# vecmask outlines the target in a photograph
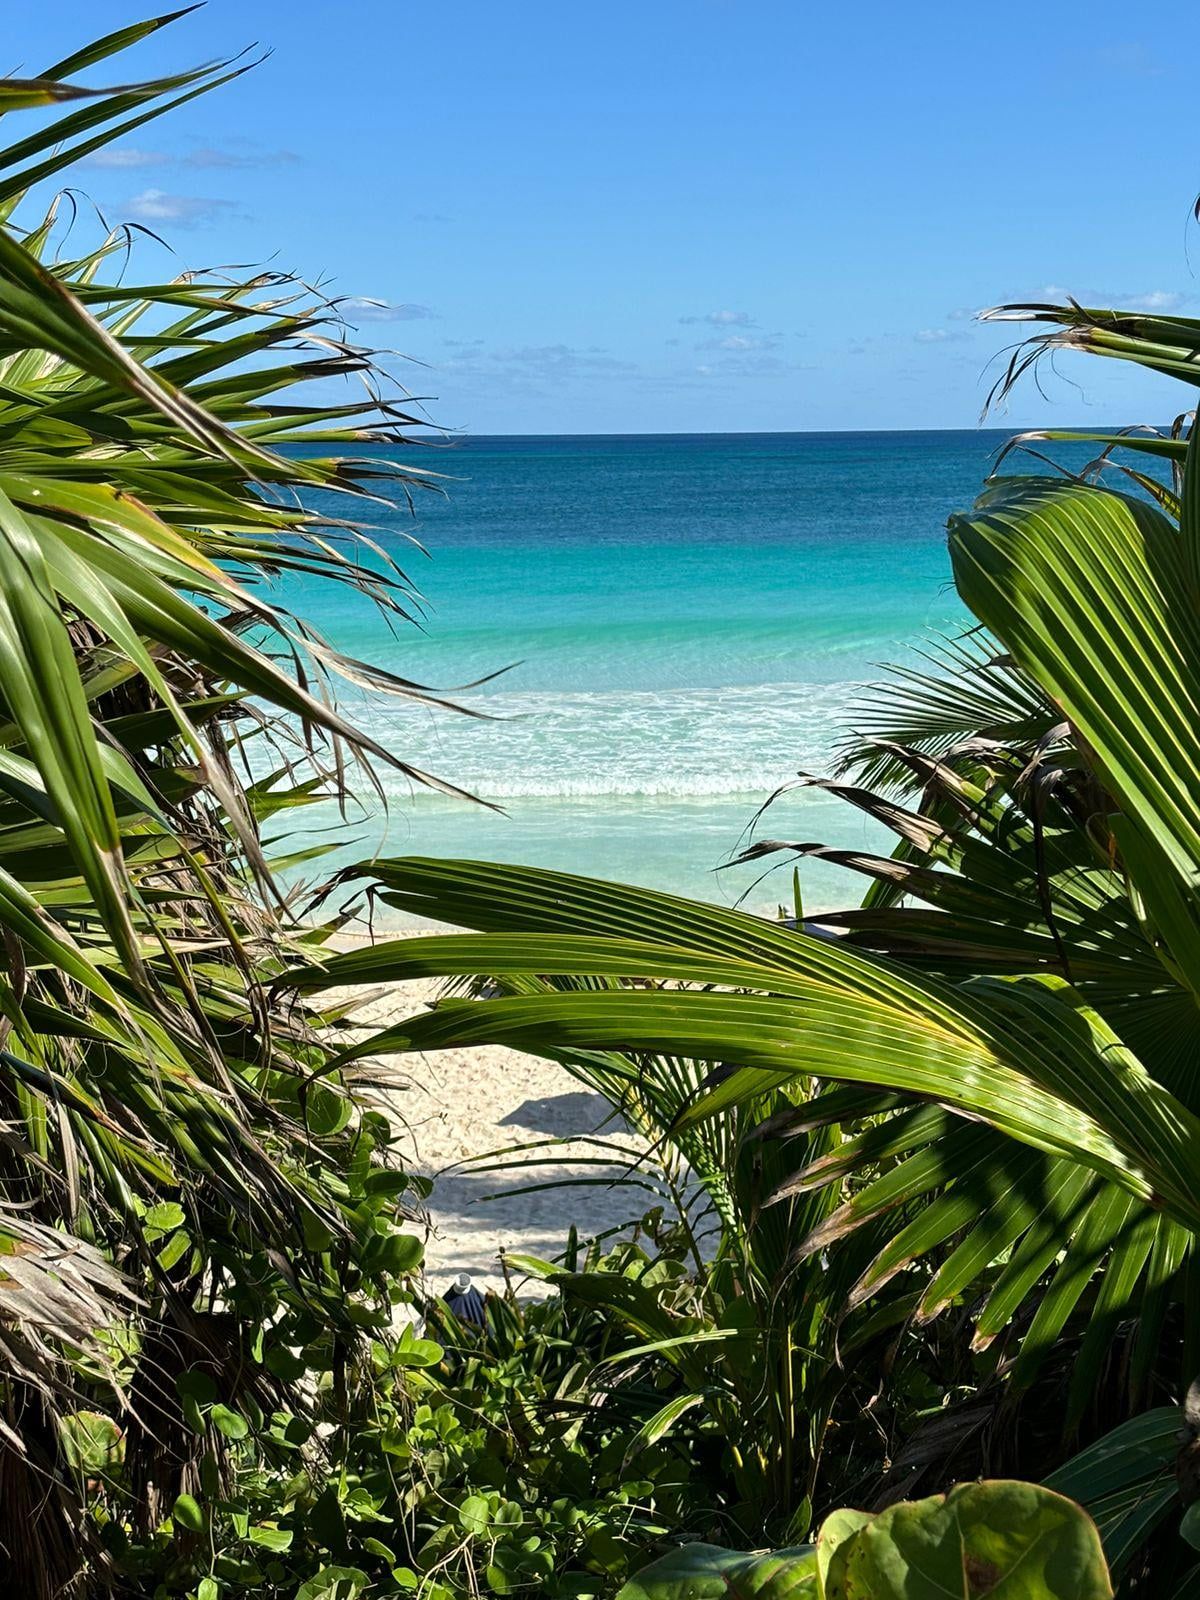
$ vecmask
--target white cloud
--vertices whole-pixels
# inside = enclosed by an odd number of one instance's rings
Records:
[[[1064,304],[1073,300],[1081,305],[1122,310],[1170,313],[1188,305],[1195,297],[1189,293],[1159,288],[1135,291],[1075,285],[1072,289],[1054,282],[1040,286],[1027,293],[1007,297],[1007,303],[1035,303]]]
[[[1172,312],[1186,304],[1189,297],[1177,291],[1152,290],[1141,294],[1119,297],[1117,302],[1120,307],[1149,311]]]
[[[967,333],[963,330],[952,330],[940,327],[920,329],[913,336],[915,341],[924,344],[937,344],[949,342],[958,342],[968,337]]]
[[[431,307],[415,303],[392,303],[372,297],[349,297],[339,301],[339,308],[350,321],[388,322],[424,320],[436,320],[438,315]]]
[[[156,166],[166,164],[169,158],[162,152],[125,147],[111,147],[106,149],[102,149],[85,158],[81,164],[89,167],[125,170]]]
[[[778,338],[762,338],[749,335],[732,334],[703,341],[695,348],[703,350],[716,350],[734,352],[766,351],[776,348],[778,344]]]
[[[252,148],[234,150],[218,147],[201,147],[177,159],[181,165],[199,168],[218,168],[225,169],[252,168],[292,164],[298,162],[300,158],[296,153],[285,149],[269,150],[259,150]]]
[[[126,209],[128,214],[135,219],[151,223],[169,222],[181,226],[196,226],[237,211],[236,203],[228,199],[199,197],[171,193],[155,188],[147,188],[129,200]]]
[[[209,146],[199,147],[189,152],[174,153],[128,146],[116,146],[101,149],[84,158],[81,165],[94,168],[124,170],[170,166],[200,169],[229,169],[252,168],[294,163],[300,158],[293,152],[285,150],[264,151],[251,148],[240,150]]]
[[[716,310],[700,315],[683,316],[679,320],[681,324],[690,325],[705,323],[715,327],[751,327],[755,325],[754,319],[746,311]]]
[[[693,370],[695,374],[706,379],[763,379],[812,369],[811,365],[787,360],[777,355],[760,351],[736,351],[724,356],[721,360],[697,365]]]
[[[540,381],[556,381],[602,375],[630,374],[636,370],[634,364],[614,357],[598,348],[580,349],[560,343],[544,345],[496,349],[453,359],[445,364],[445,370],[477,377],[507,374]]]

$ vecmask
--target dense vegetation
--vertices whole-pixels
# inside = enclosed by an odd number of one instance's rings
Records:
[[[48,108],[0,151],[0,781],[0,1253],[0,1545],[15,1592],[41,1600],[146,1564],[185,1591],[213,1565],[209,1511],[232,1480],[231,1451],[287,1474],[292,1502],[319,1503],[339,1441],[321,1431],[375,1386],[375,1368],[423,1359],[412,1343],[380,1356],[370,1338],[390,1326],[422,1247],[405,1218],[411,1185],[393,1161],[385,1118],[361,1107],[318,1019],[271,998],[270,983],[306,956],[275,878],[272,819],[316,795],[343,792],[358,758],[397,761],[343,721],[326,692],[329,673],[366,674],[264,598],[264,579],[296,568],[362,587],[400,618],[411,608],[404,575],[359,563],[353,525],[303,511],[301,498],[316,485],[352,510],[389,485],[406,493],[423,475],[392,464],[404,416],[384,397],[319,408],[288,393],[316,378],[373,374],[370,355],[345,342],[334,305],[283,275],[145,279],[135,237],[122,230],[76,245],[93,227],[69,196],[23,227],[14,216],[28,188],[241,69],[219,66],[106,93],[78,86],[78,77],[161,24],[153,22],[112,35],[29,79],[0,81],[0,114]],[[235,1565],[278,1545],[279,1482],[221,1531]],[[338,458],[341,442],[366,438],[389,459]],[[417,687],[368,672],[379,689],[418,695]]]
[[[68,198],[29,218],[30,192],[101,146],[246,69],[235,62],[107,91],[80,82],[172,17],[125,28],[28,78],[0,80],[0,115],[30,113],[0,158],[0,1543],[16,1594],[339,1600],[385,1595],[774,1596],[913,1600],[922,1581],[968,1600],[1089,1600],[1111,1593],[1185,1597],[1200,1580],[1195,1563],[1200,1350],[1196,1257],[1200,1156],[1200,445],[1188,424],[1101,441],[1095,471],[997,479],[950,530],[957,584],[983,626],[925,674],[907,671],[864,709],[832,790],[894,831],[892,855],[842,857],[870,883],[857,910],[775,923],[616,884],[471,862],[375,861],[346,880],[474,932],[328,952],[338,925],[279,886],[289,860],[277,818],[371,783],[371,762],[402,764],[335,709],[337,677],[424,702],[431,692],[343,656],[269,598],[267,580],[290,569],[357,586],[402,624],[419,604],[406,579],[357,529],[372,498],[426,489],[431,475],[399,464],[412,421],[328,299],[286,276],[143,278],[144,246],[123,229],[73,245],[92,226]],[[610,1101],[651,1152],[630,1182],[631,1236],[513,1265],[549,1283],[548,1299],[491,1298],[479,1329],[424,1296],[418,1223],[427,1187],[404,1172],[373,1086],[391,1054],[497,1040],[549,1055]],[[1058,344],[1137,361],[1192,384],[1200,323],[1069,307],[1010,308],[1049,325],[1009,373]],[[430,974],[487,979],[486,990],[366,1038],[331,991]],[[365,378],[364,399],[314,403],[310,381]],[[794,860],[816,847],[771,840],[751,853]]]

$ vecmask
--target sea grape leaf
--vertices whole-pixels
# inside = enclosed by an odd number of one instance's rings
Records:
[[[1097,1531],[1087,1514],[1073,1502],[1035,1484],[996,1480],[958,1486],[945,1496],[898,1504],[870,1519],[835,1546],[824,1576],[824,1600],[1111,1600],[1112,1590]]]
[[[830,1514],[822,1523],[818,1533],[816,1548],[816,1561],[818,1576],[818,1595],[824,1600],[831,1562],[838,1548],[872,1520],[872,1514],[851,1509],[840,1509]]]
[[[213,1406],[210,1414],[212,1422],[225,1437],[233,1442],[243,1439],[249,1434],[249,1426],[245,1418],[237,1412],[223,1404],[218,1403]]]
[[[178,1526],[192,1533],[202,1532],[206,1525],[205,1513],[195,1498],[189,1494],[181,1493],[176,1499],[172,1508],[172,1520]]]
[[[289,1549],[293,1541],[293,1530],[280,1528],[266,1524],[262,1524],[249,1527],[248,1537],[251,1542],[272,1551],[283,1552]]]

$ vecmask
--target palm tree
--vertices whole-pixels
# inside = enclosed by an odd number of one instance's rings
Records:
[[[436,782],[352,727],[336,709],[330,687],[339,674],[426,703],[421,687],[344,658],[264,591],[277,574],[300,571],[355,586],[402,623],[419,603],[404,574],[364,540],[353,519],[383,495],[409,496],[436,481],[430,472],[393,464],[413,414],[347,333],[336,301],[283,273],[143,279],[136,236],[119,228],[77,253],[78,201],[55,199],[37,221],[22,224],[31,188],[58,180],[69,164],[247,70],[239,60],[110,90],[85,86],[87,73],[173,19],[169,15],[120,30],[27,78],[0,80],[0,116],[37,106],[58,112],[0,148],[0,1026],[0,1548],[16,1591],[49,1600],[101,1566],[69,1445],[73,1421],[105,1416],[119,1446],[132,1523],[154,1529],[182,1494],[221,1475],[222,1451],[281,1405],[310,1410],[319,1372],[347,1374],[368,1332],[387,1326],[402,1275],[421,1255],[394,1200],[401,1174],[363,1203],[373,1172],[392,1161],[384,1119],[366,1116],[311,1019],[269,987],[329,932],[304,933],[277,879],[269,818],[323,796],[345,796],[355,763],[389,762],[420,782]],[[307,399],[309,380],[350,377],[366,387],[340,405]]]

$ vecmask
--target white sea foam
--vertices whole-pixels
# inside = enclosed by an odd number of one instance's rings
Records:
[[[404,703],[375,701],[357,717],[380,742],[407,760],[491,799],[595,800],[636,798],[684,800],[746,795],[762,798],[798,771],[828,769],[836,736],[844,730],[850,683],[772,683],[729,688],[652,691],[493,694],[483,703],[494,722],[417,712]]]

